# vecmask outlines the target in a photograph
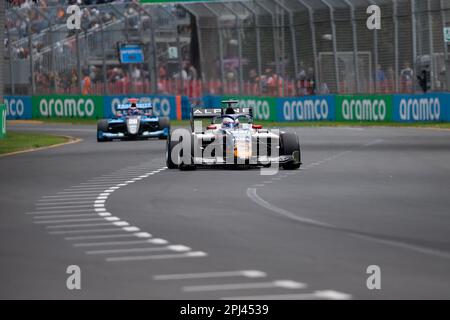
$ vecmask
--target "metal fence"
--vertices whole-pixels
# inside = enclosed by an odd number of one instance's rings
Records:
[[[49,94],[53,93],[84,94],[123,94],[138,93],[181,94],[199,98],[204,93],[280,96],[290,96],[333,93],[351,94],[403,92],[407,93],[424,91],[417,76],[427,78],[431,91],[450,91],[450,71],[449,48],[444,40],[444,27],[450,28],[450,0],[258,0],[196,3],[185,3],[177,5],[140,5],[133,2],[117,3],[83,7],[82,31],[67,30],[65,5],[8,9],[6,15],[6,69],[4,73],[5,89],[8,94]],[[144,49],[145,62],[140,64],[120,64],[117,47],[119,43],[140,43]],[[366,26],[368,5],[377,4],[381,9],[381,30],[369,30]]]

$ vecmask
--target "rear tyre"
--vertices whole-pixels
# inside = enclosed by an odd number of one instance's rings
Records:
[[[301,165],[301,159],[300,146],[298,136],[294,133],[285,132],[280,135],[280,155],[293,156],[293,160],[289,162],[281,164],[282,168],[285,170],[292,170],[299,169]]]

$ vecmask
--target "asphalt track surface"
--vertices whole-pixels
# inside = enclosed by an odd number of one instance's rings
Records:
[[[157,140],[103,143],[96,143],[94,126],[17,125],[8,129],[35,131],[69,135],[84,139],[81,143],[0,158],[0,191],[1,213],[0,236],[0,298],[133,299],[381,299],[450,298],[450,131],[404,128],[287,128],[298,132],[302,145],[303,166],[299,171],[279,171],[275,176],[262,176],[259,170],[201,170],[186,172],[164,169],[165,142]],[[68,290],[66,267],[77,264],[81,269],[81,290]],[[378,265],[381,270],[381,290],[367,290],[368,265]]]

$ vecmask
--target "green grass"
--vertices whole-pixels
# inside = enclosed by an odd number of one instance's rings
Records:
[[[426,122],[408,123],[386,122],[358,121],[311,121],[279,122],[275,122],[254,120],[254,122],[268,128],[275,127],[349,127],[368,127],[372,126],[377,127],[383,126],[394,127],[418,127],[448,129],[450,128],[450,123],[435,123]],[[93,125],[97,123],[97,119],[81,118],[51,118],[45,119],[35,119],[47,123],[65,124],[76,125]],[[190,121],[188,120],[171,120],[171,126],[190,126]]]
[[[0,154],[10,153],[12,152],[21,151],[43,147],[57,144],[67,142],[68,138],[64,137],[44,134],[28,133],[12,132],[8,132],[5,138],[0,140]]]

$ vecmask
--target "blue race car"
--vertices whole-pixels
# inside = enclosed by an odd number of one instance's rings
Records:
[[[97,141],[100,142],[110,141],[116,139],[147,139],[153,137],[157,137],[160,139],[167,139],[170,129],[170,121],[168,117],[160,117],[153,114],[153,107],[151,103],[137,103],[137,99],[129,99],[129,103],[127,104],[120,105],[116,108],[117,112],[116,116],[108,119],[102,119],[97,122]]]

